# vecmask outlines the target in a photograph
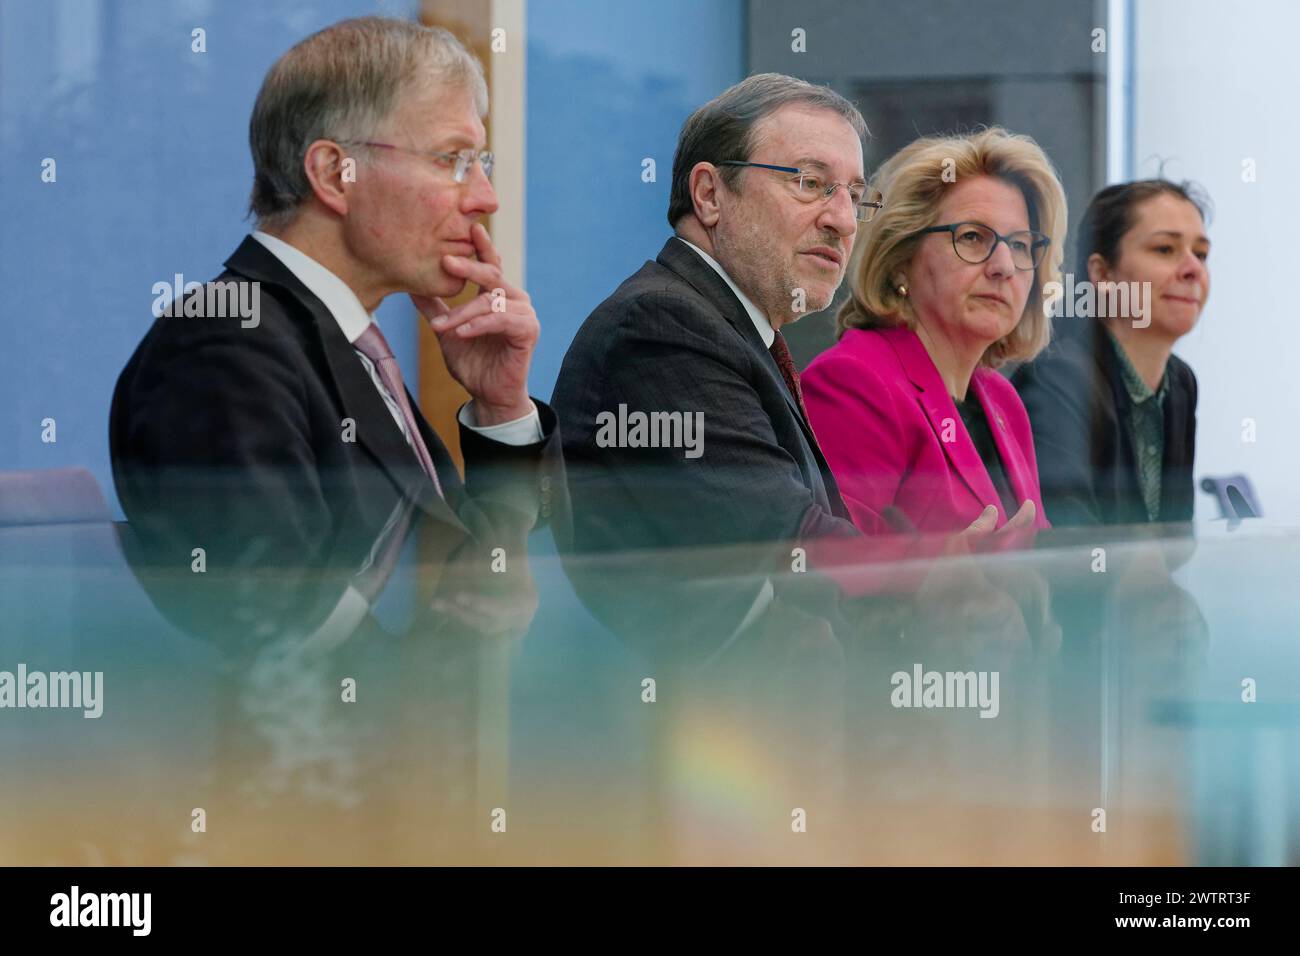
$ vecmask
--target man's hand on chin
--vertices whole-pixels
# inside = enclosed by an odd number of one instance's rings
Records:
[[[501,260],[484,227],[476,222],[471,232],[478,259],[448,255],[443,257],[442,267],[448,274],[476,284],[480,294],[453,309],[440,297],[411,294],[411,299],[437,337],[450,374],[473,396],[475,417],[481,427],[517,420],[531,413],[534,407],[527,394],[527,378],[530,362],[541,328],[527,292],[506,281],[501,271]]]

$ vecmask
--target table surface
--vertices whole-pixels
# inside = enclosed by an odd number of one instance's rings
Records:
[[[750,572],[752,548],[686,554],[561,557],[545,530],[503,569],[440,565],[416,528],[378,589],[321,567],[196,569],[189,553],[143,559],[124,544],[123,524],[77,524],[0,529],[0,704],[7,672],[13,697],[0,710],[0,862],[7,864],[439,864],[443,863],[1172,864],[1271,865],[1300,863],[1300,584],[1300,530],[1253,522],[1196,526],[1155,540],[1129,528],[1053,535],[1030,550],[920,561],[918,590],[837,603],[833,584],[813,568],[778,574]],[[97,718],[81,707],[15,707],[24,672],[102,674]]]

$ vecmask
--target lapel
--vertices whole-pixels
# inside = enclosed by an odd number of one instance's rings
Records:
[[[413,449],[408,444],[367,372],[330,311],[281,261],[252,236],[248,236],[226,262],[227,268],[268,285],[276,285],[290,293],[310,315],[309,332],[321,345],[335,389],[345,416],[355,420],[357,440],[394,484],[402,496],[414,501],[433,517],[451,524],[462,531],[467,530],[449,503],[438,495]],[[418,425],[436,465],[441,465],[441,443],[427,426],[408,390],[407,394]]]
[[[880,330],[895,352],[906,375],[918,391],[918,401],[951,467],[981,503],[997,505],[1000,514],[1003,510],[999,496],[936,367],[915,332],[903,326]],[[1004,439],[994,420],[989,418],[1001,451]],[[945,429],[954,435],[954,441],[943,441]],[[999,514],[1003,522],[1009,516]]]
[[[681,240],[674,236],[666,242],[656,261],[688,283],[714,306],[757,354],[773,385],[779,390],[799,426],[821,473],[836,514],[847,514],[832,474],[809,423],[804,418],[773,357],[741,302],[714,269]]]

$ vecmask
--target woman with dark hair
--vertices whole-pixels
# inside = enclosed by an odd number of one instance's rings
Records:
[[[1057,318],[1055,340],[1037,360],[1018,369],[1012,379],[1029,414],[1038,457],[1042,500],[1055,526],[1191,521],[1197,385],[1192,369],[1171,352],[1176,342],[1194,328],[1209,294],[1208,239],[1205,233],[1205,202],[1194,188],[1158,178],[1108,186],[1093,198],[1079,226],[1077,280],[1064,288],[1081,290],[1078,309],[1072,301],[1063,302],[1065,318]]]

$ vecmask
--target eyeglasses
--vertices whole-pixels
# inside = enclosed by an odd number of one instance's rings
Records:
[[[477,161],[481,166],[486,178],[491,179],[494,165],[494,154],[487,150],[462,149],[456,152],[430,152],[416,150],[385,143],[365,141],[340,142],[340,145],[361,146],[394,150],[433,160],[440,168],[452,171],[453,181],[458,184],[463,183],[472,165]]]
[[[799,168],[744,161],[723,161],[716,164],[722,166],[753,167],[791,174],[790,182],[793,194],[802,202],[810,203],[819,199],[829,199],[838,187],[843,186],[847,189],[854,207],[856,220],[868,223],[883,206],[883,195],[861,182],[851,183],[826,182],[824,178],[814,173],[805,172]]]
[[[976,222],[962,222],[954,224],[938,225],[920,230],[913,235],[949,232],[955,253],[964,261],[975,264],[983,263],[991,257],[999,242],[1004,242],[1010,250],[1014,267],[1022,272],[1037,268],[1050,244],[1050,239],[1045,234],[1032,230],[1019,231],[1003,236],[984,224]]]

